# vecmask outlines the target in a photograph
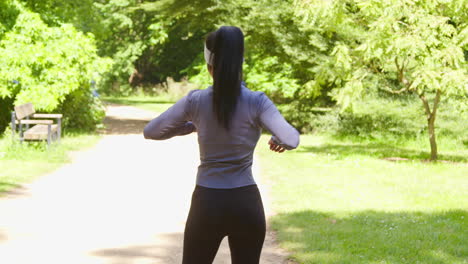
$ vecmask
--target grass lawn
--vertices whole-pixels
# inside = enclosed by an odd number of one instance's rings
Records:
[[[143,109],[151,111],[158,113],[162,113],[174,104],[174,100],[165,96],[157,96],[153,97],[147,96],[129,96],[125,97],[107,96],[102,96],[101,99],[106,102],[117,104],[134,106]]]
[[[19,142],[11,143],[11,138],[7,136],[4,138],[0,138],[0,196],[5,192],[20,186],[22,183],[26,183],[41,175],[51,172],[63,165],[71,161],[69,156],[69,152],[79,150],[93,146],[99,140],[100,136],[96,134],[78,134],[65,134],[62,138],[60,144],[53,144],[50,150],[46,148],[47,143],[31,142],[19,144]]]
[[[262,174],[271,187],[272,205],[277,214],[271,219],[273,228],[277,231],[282,246],[290,251],[294,259],[300,263],[342,264],[347,263],[389,263],[438,263],[455,264],[468,263],[468,162],[468,153],[466,147],[460,146],[459,150],[452,148],[446,152],[441,151],[441,159],[458,161],[454,163],[434,163],[423,162],[424,158],[429,156],[428,147],[424,144],[417,148],[415,143],[410,143],[406,146],[393,146],[368,142],[355,143],[350,141],[336,140],[326,137],[302,135],[300,146],[297,150],[280,154],[274,153],[265,148],[258,148],[257,153],[260,157]],[[405,157],[411,160],[395,162],[381,159],[385,157]],[[268,138],[262,138],[262,142],[266,142]],[[440,149],[445,149],[442,143]]]

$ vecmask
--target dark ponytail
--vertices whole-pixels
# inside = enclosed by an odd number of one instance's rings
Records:
[[[223,26],[216,31],[209,34],[206,40],[206,46],[213,54],[213,77],[214,81],[213,88],[213,104],[214,112],[218,122],[225,128],[229,129],[231,120],[236,108],[241,89],[243,56],[244,50],[244,36],[242,32],[239,28],[231,26]]]

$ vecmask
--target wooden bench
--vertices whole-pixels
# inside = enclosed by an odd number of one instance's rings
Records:
[[[60,141],[61,135],[61,124],[62,114],[45,114],[35,113],[35,111],[32,103],[29,103],[21,105],[15,107],[11,117],[12,135],[14,137],[18,128],[21,143],[26,140],[33,141],[38,141],[47,140],[48,146],[54,140]],[[42,118],[46,118],[56,119],[56,123],[52,120]],[[40,118],[42,119],[30,119],[32,118]]]

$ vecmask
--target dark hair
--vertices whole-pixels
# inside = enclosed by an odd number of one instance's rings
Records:
[[[228,26],[224,26],[209,34],[206,39],[206,43],[207,49],[213,53],[213,77],[214,81],[213,88],[213,107],[217,120],[224,128],[229,129],[231,120],[236,108],[241,89],[243,56],[244,50],[244,36],[242,32],[238,27]]]

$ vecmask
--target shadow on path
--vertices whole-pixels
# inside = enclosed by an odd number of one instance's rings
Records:
[[[138,134],[142,135],[144,128],[149,121],[159,114],[149,111],[148,111],[129,106],[116,104],[108,103],[106,107],[106,116],[103,122],[105,128],[101,132],[106,135],[121,135]]]
[[[126,119],[118,118],[110,116],[107,116],[104,121],[104,124],[106,128],[102,133],[109,135],[115,135],[138,134],[142,134],[144,128],[149,121],[148,120],[132,119]]]
[[[7,196],[11,198],[23,196],[27,194],[27,188],[23,186],[18,184],[1,181],[0,182],[0,197]],[[4,190],[8,190],[9,191],[4,191]]]
[[[0,243],[6,240],[7,240],[7,236],[5,234],[1,233],[0,234]]]
[[[93,255],[104,258],[108,261],[109,264],[131,264],[140,261],[147,260],[143,263],[182,263],[182,253],[183,233],[165,233],[167,234],[158,235],[155,243],[140,245],[136,245],[120,248],[114,248],[104,249],[93,252]],[[272,239],[266,239],[263,249],[260,264],[291,264],[296,263],[287,259],[287,255],[285,251],[279,250]],[[213,264],[230,264],[230,253],[227,241],[227,237],[225,237],[218,251]],[[271,231],[267,231],[269,237],[275,236]]]
[[[158,235],[156,239],[164,243],[153,243],[140,245],[133,245],[121,248],[112,248],[99,250],[92,253],[93,255],[104,258],[106,259],[106,263],[113,264],[130,264],[135,263],[138,261],[146,263],[181,263],[182,252],[181,241],[183,241],[183,233],[167,233]],[[164,247],[159,246],[163,244]]]

